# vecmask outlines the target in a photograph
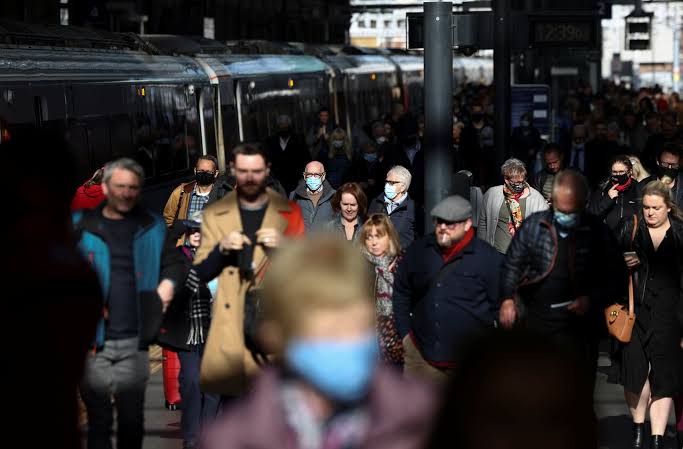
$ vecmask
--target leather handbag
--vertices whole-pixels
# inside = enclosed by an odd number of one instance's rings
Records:
[[[633,327],[635,323],[634,300],[633,273],[629,273],[629,277],[628,296],[629,297],[628,308],[625,308],[622,304],[616,303],[611,305],[605,309],[605,316],[609,334],[613,336],[622,343],[630,343]],[[638,225],[637,215],[634,215],[634,225],[631,237],[631,249],[632,249]]]

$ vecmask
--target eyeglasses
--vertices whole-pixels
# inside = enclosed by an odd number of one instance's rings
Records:
[[[394,181],[386,179],[388,180],[384,181],[388,184],[393,185],[399,184],[402,182],[400,181]]]
[[[197,175],[198,174],[203,173],[214,175],[215,173],[215,171],[198,170],[196,170]]]
[[[615,176],[618,176],[628,174],[628,171],[623,171],[624,170],[620,171],[611,171],[611,174]]]
[[[676,169],[680,168],[680,164],[674,164],[658,161],[657,164],[661,167],[663,168]]]
[[[441,219],[442,218],[435,217],[434,220],[435,227],[437,228],[442,225],[446,226],[447,229],[451,230],[455,229],[457,225],[462,222],[453,221],[449,221]]]
[[[325,172],[321,173],[310,173],[304,172],[303,174],[304,178],[312,177],[318,179],[322,179],[322,178],[325,174]]]

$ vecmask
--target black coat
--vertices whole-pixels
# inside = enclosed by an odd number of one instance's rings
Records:
[[[265,147],[268,153],[271,164],[271,173],[282,185],[286,192],[285,196],[297,188],[298,183],[301,178],[307,163],[311,161],[311,156],[309,151],[303,138],[297,134],[293,134],[289,139],[284,150],[280,147],[280,137],[276,135],[267,138]]]
[[[640,200],[637,187],[637,183],[634,179],[627,190],[620,192],[616,198],[612,199],[608,193],[613,185],[609,180],[602,184],[592,195],[588,208],[589,212],[595,215],[603,220],[611,230],[615,231],[621,219],[625,217],[630,217],[634,214],[639,212],[640,208]]]
[[[579,225],[574,232],[575,236],[574,276],[576,283],[573,287],[575,297],[586,295],[600,308],[607,305],[622,296],[626,285],[626,270],[625,263],[613,234],[601,220],[591,214],[583,213]],[[513,298],[518,292],[524,302],[524,287],[541,282],[548,276],[554,267],[558,249],[558,234],[553,218],[553,210],[533,213],[525,219],[514,237],[506,254],[502,272],[501,295],[502,300]]]
[[[476,237],[458,254],[446,264],[442,257],[441,251],[433,233],[414,242],[407,251],[395,275],[393,299],[396,326],[401,339],[411,332],[424,358],[430,362],[447,364],[453,361],[454,348],[479,331],[493,327],[496,314],[500,267],[503,258],[492,246]],[[436,285],[432,285],[441,269],[451,264],[456,264]]]
[[[415,203],[408,195],[403,202],[396,208],[392,212],[389,217],[399,236],[401,248],[405,251],[415,239],[416,231],[416,214]],[[384,201],[384,194],[381,194],[372,200],[369,206],[368,215],[375,214],[386,214],[386,209]]]
[[[191,300],[196,292],[185,283],[176,288],[176,293],[165,314],[159,334],[158,339],[159,346],[175,351],[189,351],[191,348],[187,343],[191,328],[190,321],[190,306]],[[211,299],[211,294],[206,284],[201,282],[196,293],[200,298],[210,303]],[[185,266],[187,273],[192,267],[192,260],[183,253],[183,248],[178,246],[177,250],[183,254],[183,258],[185,262]],[[209,323],[209,316],[204,321],[204,335],[208,337]]]

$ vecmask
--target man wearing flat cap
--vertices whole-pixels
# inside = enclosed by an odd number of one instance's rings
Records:
[[[494,326],[497,309],[498,287],[502,257],[492,246],[476,237],[472,223],[472,207],[466,199],[456,195],[445,198],[431,210],[435,231],[416,241],[409,248],[395,276],[393,303],[397,329],[403,340],[405,352],[404,371],[407,376],[445,381],[454,365],[454,354],[460,345],[477,333]]]

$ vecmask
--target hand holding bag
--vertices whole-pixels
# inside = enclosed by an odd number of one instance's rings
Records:
[[[633,327],[635,323],[634,300],[633,274],[629,273],[629,280],[628,294],[629,298],[628,309],[618,303],[613,304],[605,309],[605,316],[609,334],[613,336],[619,341],[623,343],[629,343],[631,338]],[[634,225],[631,237],[631,249],[632,249],[638,225],[637,215],[634,215]]]

